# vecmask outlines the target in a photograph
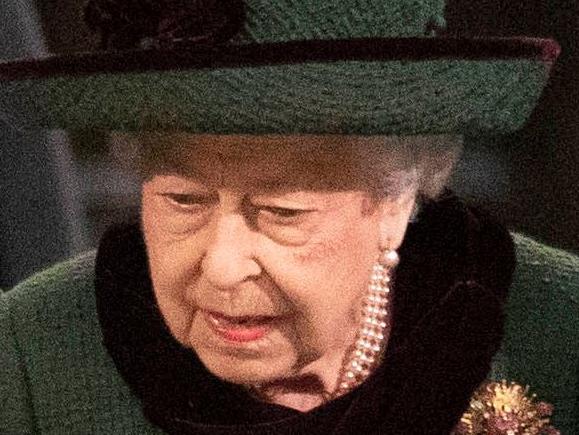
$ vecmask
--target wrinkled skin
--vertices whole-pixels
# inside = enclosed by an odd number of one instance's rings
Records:
[[[352,343],[359,324],[360,302],[366,291],[371,268],[381,249],[399,247],[414,203],[414,190],[395,199],[379,198],[365,186],[356,169],[362,162],[349,165],[343,153],[337,163],[335,153],[327,152],[336,146],[360,147],[378,138],[341,137],[338,144],[335,137],[263,137],[197,136],[182,144],[175,153],[179,170],[153,174],[144,182],[142,190],[142,221],[149,258],[152,281],[159,307],[173,335],[185,346],[193,349],[211,372],[224,380],[245,385],[287,385],[284,394],[273,394],[271,401],[307,411],[321,402],[317,399],[306,399],[314,392],[293,391],[289,385],[301,377],[314,378],[322,390],[333,391],[346,350]],[[275,316],[265,337],[242,343],[231,342],[216,334],[207,321],[206,312],[217,312],[228,316],[257,315]]]

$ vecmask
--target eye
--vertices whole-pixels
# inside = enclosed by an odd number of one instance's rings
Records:
[[[194,209],[199,206],[207,205],[212,202],[212,197],[208,195],[193,194],[175,193],[165,193],[161,195],[172,205],[186,210]]]
[[[316,219],[317,209],[280,207],[271,205],[253,205],[252,209],[254,213],[256,229],[262,232],[271,239],[279,243],[290,245],[299,245],[305,243],[311,232],[312,225],[315,225]]]
[[[292,218],[300,216],[308,212],[310,210],[294,209],[278,207],[265,206],[261,206],[259,209],[277,217],[282,218]]]

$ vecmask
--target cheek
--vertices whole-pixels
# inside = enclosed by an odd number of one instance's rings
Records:
[[[378,240],[372,237],[372,232],[361,227],[339,232],[339,237],[335,234],[311,244],[308,248],[295,253],[287,263],[289,267],[300,272],[288,288],[297,289],[291,297],[303,315],[304,322],[311,325],[312,332],[322,343],[339,339],[339,334],[346,334],[357,327],[361,299],[365,295],[372,266],[378,254],[377,247]]]
[[[161,312],[172,334],[181,342],[185,343],[193,312],[193,308],[186,299],[187,289],[193,278],[198,274],[200,259],[199,250],[195,244],[195,239],[182,236],[176,237],[172,233],[164,231],[160,225],[156,224],[155,219],[151,220],[144,208],[143,213],[143,229],[147,250],[151,278],[155,295]]]
[[[313,275],[320,274],[320,279],[335,282],[337,277],[344,278],[343,283],[351,282],[349,278],[353,272],[357,275],[370,269],[370,265],[378,255],[378,226],[373,219],[344,219],[339,223],[334,224],[307,245],[294,253],[292,260],[299,267],[306,269]]]

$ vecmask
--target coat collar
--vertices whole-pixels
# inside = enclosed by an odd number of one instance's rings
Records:
[[[492,357],[498,349],[502,335],[504,302],[514,267],[514,251],[508,232],[481,213],[468,208],[455,197],[448,194],[439,201],[426,204],[415,222],[411,224],[401,248],[393,299],[393,328],[383,363],[368,381],[349,394],[305,414],[279,406],[257,402],[238,386],[221,381],[208,372],[193,352],[181,346],[171,335],[158,309],[149,277],[146,250],[138,223],[109,229],[99,245],[96,267],[96,287],[97,309],[106,347],[121,375],[141,402],[146,418],[169,433],[221,434],[350,433],[448,433],[463,413],[474,390],[488,374]]]

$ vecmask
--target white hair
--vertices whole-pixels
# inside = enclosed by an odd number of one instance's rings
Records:
[[[437,198],[447,185],[453,170],[462,152],[463,141],[461,136],[455,135],[431,135],[429,136],[391,136],[384,138],[386,148],[392,151],[384,155],[396,156],[394,166],[387,169],[384,174],[384,184],[387,188],[386,194],[394,196],[399,195],[412,187],[420,197],[432,200]]]
[[[363,179],[363,183],[380,196],[396,197],[413,188],[417,197],[430,200],[436,199],[444,189],[462,150],[462,137],[457,135],[415,135],[413,136],[380,136],[356,137],[356,147],[347,146],[348,142],[339,136],[305,136],[296,143],[296,147],[301,147],[305,150],[309,146],[321,152],[331,153],[341,172],[350,172]],[[174,157],[174,147],[185,144],[193,136],[182,133],[149,133],[141,134],[113,133],[111,136],[113,152],[116,156],[115,160],[145,178],[167,166],[167,161]],[[300,154],[306,160],[315,158],[315,153],[304,152]]]

